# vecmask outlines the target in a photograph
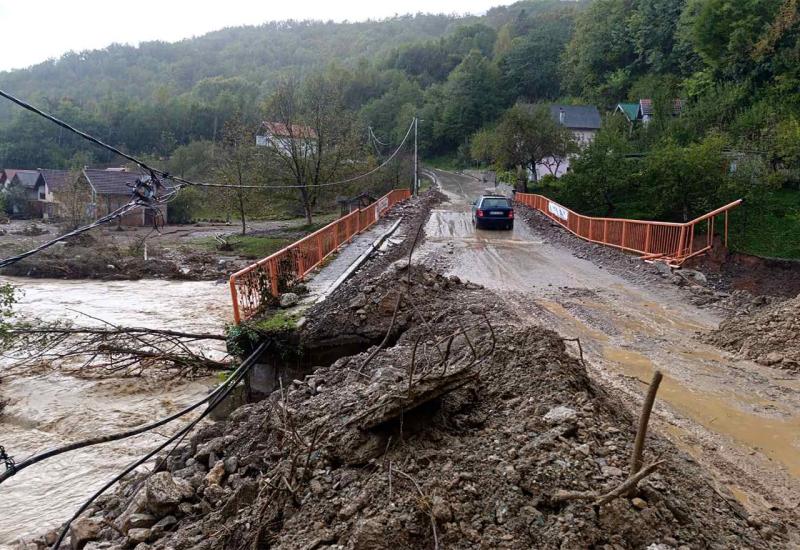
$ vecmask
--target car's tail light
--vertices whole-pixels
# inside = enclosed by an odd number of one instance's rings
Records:
[[[484,211],[482,210],[477,210],[476,215],[477,213],[477,217],[483,217],[484,215]]]
[[[515,211],[511,210],[508,213],[508,217],[512,219],[514,218],[514,212]]]

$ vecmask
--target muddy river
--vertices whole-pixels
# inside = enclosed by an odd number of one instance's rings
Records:
[[[472,224],[470,203],[486,186],[473,178],[439,171],[437,175],[441,188],[450,200],[433,212],[425,229],[426,240],[418,255],[433,263],[444,256],[448,272],[495,290],[519,311],[521,317],[553,328],[567,338],[580,338],[592,376],[636,409],[656,368],[665,374],[657,400],[655,425],[659,431],[711,470],[718,489],[741,501],[746,507],[791,509],[800,500],[800,380],[784,372],[742,360],[701,342],[697,334],[715,329],[722,317],[717,313],[691,305],[674,287],[635,284],[596,265],[549,241],[518,219],[512,232],[476,230]]]
[[[217,383],[214,378],[169,382],[124,378],[88,381],[45,371],[24,376],[4,377],[0,386],[0,395],[9,402],[0,423],[0,443],[18,461],[53,446],[95,435],[133,427],[176,411],[206,394]],[[202,332],[221,332],[230,315],[228,286],[207,282],[134,281],[111,282],[38,280],[2,278],[25,291],[16,309],[20,315],[50,320],[69,319],[81,325],[98,324],[86,315],[127,326],[148,326]],[[51,529],[67,518],[99,487],[131,461],[141,456],[178,428],[178,423],[124,441],[95,446],[63,455],[28,468],[0,485],[0,549],[12,548],[15,543]],[[0,375],[9,362],[0,359]],[[208,353],[223,351],[209,346]]]

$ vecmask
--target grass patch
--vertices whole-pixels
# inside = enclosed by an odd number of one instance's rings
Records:
[[[259,259],[264,258],[293,243],[294,239],[268,237],[232,235],[226,239],[232,248],[228,251],[249,259]],[[194,241],[199,246],[210,251],[219,252],[218,243],[212,236]]]
[[[283,312],[279,312],[268,318],[259,321],[255,323],[254,328],[260,332],[269,333],[290,331],[295,329],[297,321],[294,317]]]

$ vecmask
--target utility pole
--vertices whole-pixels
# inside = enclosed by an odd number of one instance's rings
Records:
[[[418,193],[418,183],[419,179],[418,174],[418,119],[416,116],[414,119],[414,175],[413,194],[416,196]]]

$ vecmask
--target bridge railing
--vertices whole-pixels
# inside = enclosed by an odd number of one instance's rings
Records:
[[[409,197],[410,191],[403,189],[391,191],[366,208],[359,208],[285,248],[231,275],[229,283],[233,306],[235,324],[255,316],[265,305],[304,277],[355,236],[377,222],[383,213],[395,204]]]
[[[579,214],[541,195],[533,194],[515,193],[515,201],[538,210],[577,236],[588,241],[613,247],[639,254],[646,259],[660,259],[672,265],[680,265],[688,259],[710,250],[714,245],[715,223],[717,216],[724,215],[724,245],[728,245],[728,212],[743,202],[738,200],[686,223],[677,223],[611,218],[590,217]]]

